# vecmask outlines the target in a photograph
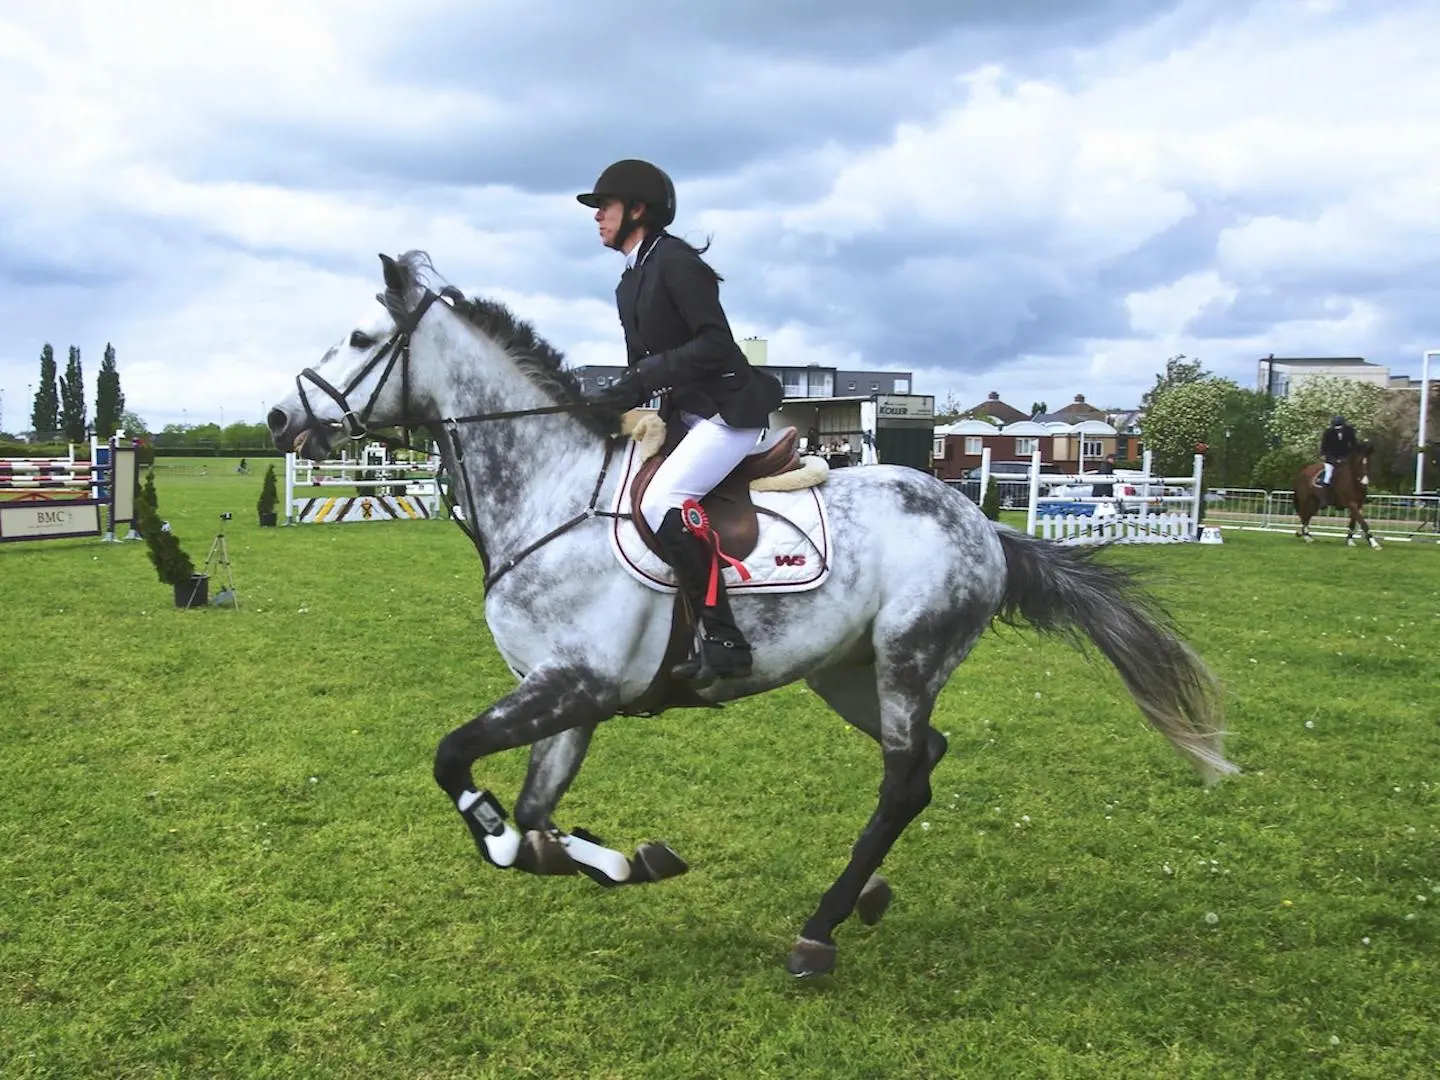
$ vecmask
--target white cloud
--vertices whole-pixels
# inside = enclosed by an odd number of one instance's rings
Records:
[[[851,152],[843,131],[817,133],[821,147],[792,168],[816,179],[809,198],[770,186],[792,166],[739,160],[735,176],[702,178],[682,191],[680,231],[695,241],[713,231],[735,332],[769,337],[771,362],[917,367],[917,390],[1065,401],[1076,392],[1117,405],[1139,396],[1166,355],[1183,351],[1248,382],[1256,355],[1310,351],[1381,356],[1413,351],[1418,312],[1402,284],[1436,276],[1440,217],[1440,79],[1429,49],[1440,36],[1440,9],[1431,5],[1365,6],[1283,0],[1253,4],[1234,19],[1202,18],[1198,2],[1022,77],[1001,56],[912,95],[936,111],[897,116],[890,140],[869,152]],[[434,146],[461,124],[495,122],[495,92],[484,71],[452,90],[375,81],[375,60],[398,25],[436,14],[449,0],[408,4],[263,0],[239,6],[73,1],[9,7],[0,16],[0,95],[7,103],[7,167],[0,171],[0,273],[12,278],[0,298],[0,385],[10,428],[42,341],[82,344],[91,367],[107,339],[116,342],[129,403],[157,423],[206,408],[258,409],[331,342],[379,284],[374,252],[426,247],[448,278],[503,298],[577,362],[617,362],[623,347],[611,297],[619,261],[597,248],[580,258],[561,255],[589,226],[567,196],[530,196],[506,187],[383,191],[316,171],[302,188],[196,168],[201,153],[247,154],[253,126],[306,121],[338,139],[362,127],[403,147]],[[1198,312],[1284,286],[1312,301],[1218,339],[1193,338],[1186,329]],[[845,91],[814,61],[758,56],[726,77],[790,105],[789,75],[808,72],[831,94]],[[905,326],[894,297],[907,295],[934,315],[932,351],[912,359],[875,344]],[[1054,313],[1115,306],[1129,314],[1130,329],[1048,327],[1053,347],[1024,344]],[[1230,225],[1167,263],[1166,231],[1220,205]],[[911,58],[888,56],[856,70],[855,91],[906,78]],[[958,371],[959,356],[1012,347],[1015,354],[985,371]],[[886,244],[917,249],[880,267],[858,262],[855,252]],[[604,163],[576,162],[579,185]],[[564,110],[539,94],[537,117]],[[1120,274],[1145,250],[1148,268]],[[111,280],[62,284],[85,272]]]

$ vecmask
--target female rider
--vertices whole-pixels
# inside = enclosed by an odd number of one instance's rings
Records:
[[[701,500],[755,448],[784,397],[780,382],[767,372],[752,368],[733,336],[718,296],[719,277],[701,257],[703,251],[666,232],[676,213],[675,189],[668,175],[649,162],[627,158],[606,168],[590,192],[577,195],[578,202],[593,208],[602,244],[625,254],[627,264],[615,294],[626,343],[629,371],[596,396],[597,403],[633,409],[666,390],[658,412],[667,425],[679,424],[687,430],[677,446],[656,471],[639,508],[702,626],[700,651],[671,673],[700,687],[719,677],[747,676],[752,666],[751,648],[734,621],[721,574],[715,604],[705,605],[713,556],[703,542],[685,529],[680,508],[687,499]]]

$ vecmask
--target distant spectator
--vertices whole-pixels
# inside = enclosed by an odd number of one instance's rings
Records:
[[[1096,468],[1096,473],[1100,475],[1113,475],[1115,471],[1115,454],[1106,454],[1103,462]],[[1114,483],[1108,484],[1096,484],[1093,489],[1093,497],[1100,498],[1114,498]]]

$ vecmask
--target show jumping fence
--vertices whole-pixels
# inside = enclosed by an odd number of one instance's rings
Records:
[[[434,519],[443,517],[441,505],[441,464],[437,453],[419,462],[386,461],[382,446],[366,446],[359,461],[310,462],[291,452],[286,454],[284,490],[285,524]]]
[[[109,542],[139,538],[134,529],[134,495],[137,465],[135,449],[114,436],[105,442],[91,438],[91,461],[76,461],[73,443],[67,458],[0,458],[0,543],[72,538],[97,537]],[[123,538],[117,535],[122,524],[128,530]]]

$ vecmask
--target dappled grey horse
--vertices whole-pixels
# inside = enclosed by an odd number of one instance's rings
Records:
[[[277,446],[323,461],[338,437],[361,438],[383,427],[422,428],[439,444],[461,524],[474,542],[486,571],[485,617],[499,652],[519,681],[515,689],[440,740],[433,777],[461,814],[483,858],[496,865],[543,873],[585,873],[605,885],[651,882],[685,871],[684,861],[661,843],[645,843],[629,859],[581,829],[558,830],[552,815],[580,767],[599,723],[619,715],[641,714],[671,645],[675,602],[624,572],[605,534],[617,483],[618,416],[588,406],[558,353],[501,306],[440,286],[423,252],[382,258],[385,288],[374,315],[298,376],[296,392],[269,412],[268,423]],[[1217,681],[1123,568],[1095,560],[1095,548],[1054,545],[991,522],[961,493],[914,469],[881,465],[837,470],[820,486],[833,537],[829,578],[813,591],[779,595],[732,592],[734,611],[756,651],[750,676],[711,683],[684,704],[711,705],[755,695],[803,679],[835,712],[879,743],[883,768],[877,806],[853,847],[848,864],[804,924],[787,962],[796,976],[828,972],[836,962],[835,929],[854,912],[872,924],[883,914],[891,889],[876,873],[899,835],[931,799],[930,778],[947,745],[929,721],[941,688],[995,618],[1028,624],[1082,646],[1088,637],[1115,666],[1140,710],[1209,783],[1237,769],[1223,756]],[[530,745],[530,766],[510,823],[501,803],[472,779],[479,758]]]

